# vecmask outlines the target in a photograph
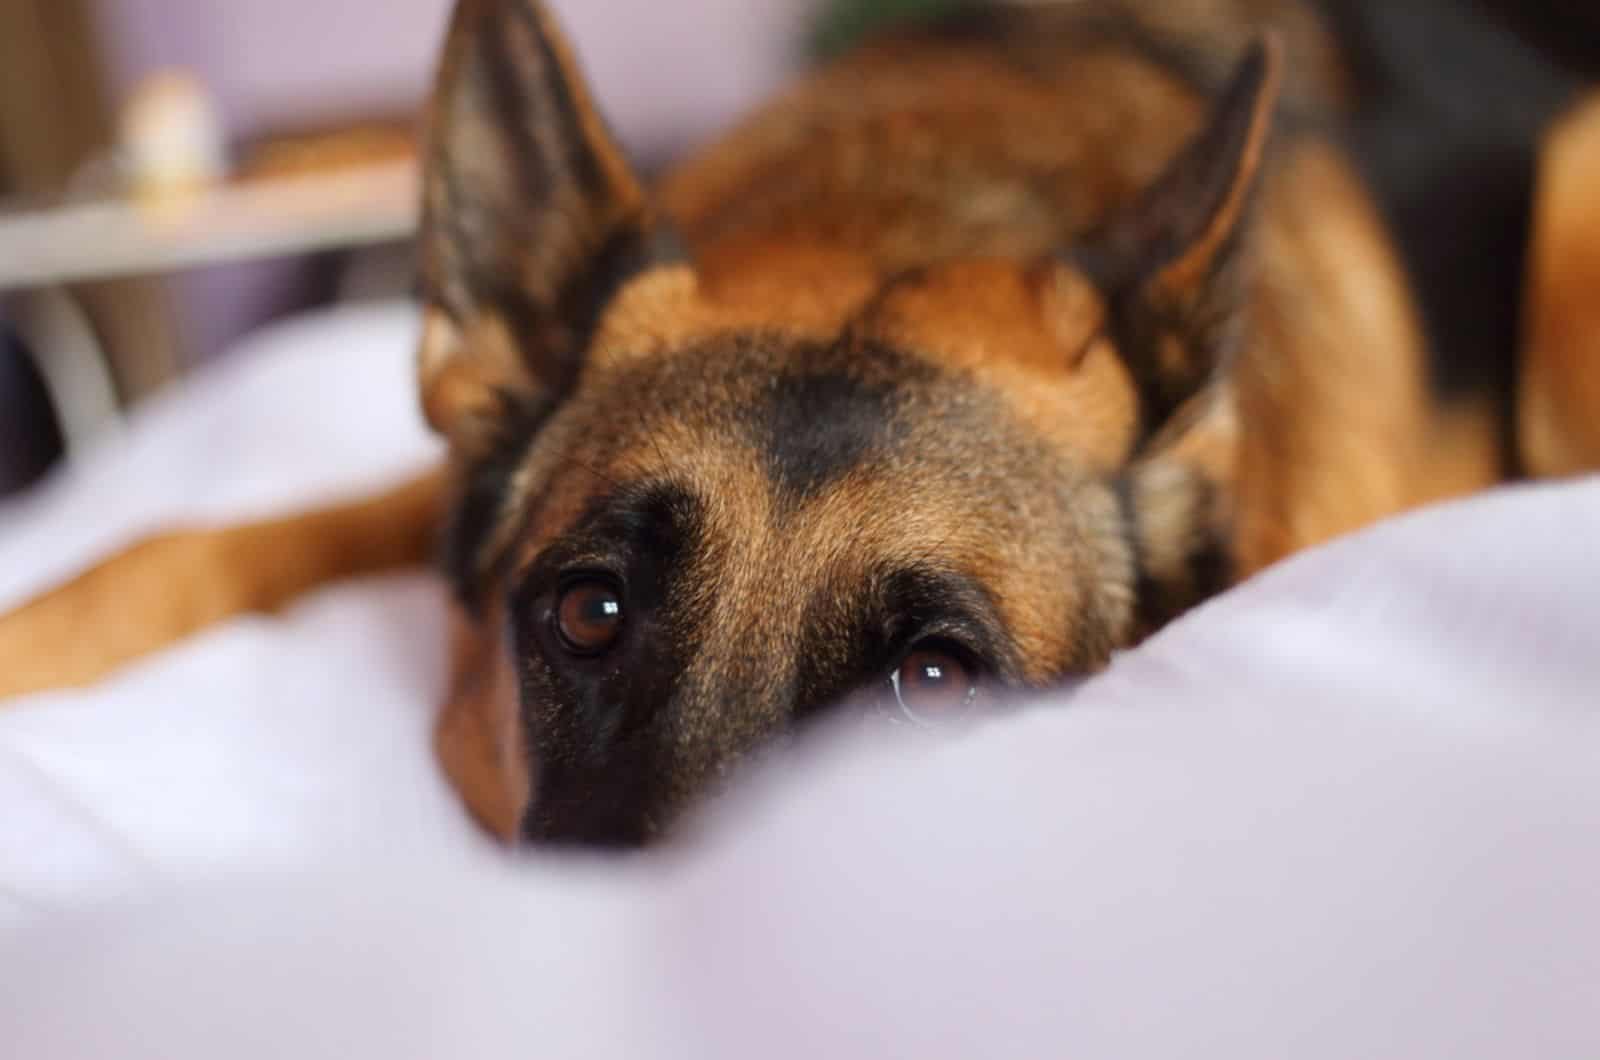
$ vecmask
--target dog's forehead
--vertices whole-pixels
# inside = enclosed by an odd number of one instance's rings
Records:
[[[704,338],[664,356],[622,359],[592,367],[569,402],[571,418],[588,424],[571,438],[608,464],[611,474],[636,477],[658,472],[663,463],[720,490],[734,487],[729,477],[751,477],[783,512],[794,514],[838,489],[883,491],[908,501],[994,497],[1047,473],[1043,465],[1069,466],[1077,462],[1070,452],[1052,450],[1053,439],[1036,433],[1005,392],[978,374],[865,333],[821,338],[783,330],[735,330]],[[925,484],[942,481],[936,496],[922,497]]]
[[[937,359],[871,339],[820,340],[768,332],[734,332],[703,340],[670,356],[622,358],[593,366],[531,453],[520,496],[508,498],[525,530],[519,564],[528,564],[615,496],[643,483],[669,483],[697,505],[696,580],[717,589],[713,609],[730,642],[760,630],[798,630],[821,598],[846,599],[872,578],[910,569],[935,568],[968,579],[992,595],[1021,654],[1037,666],[1036,678],[1071,662],[1084,643],[1103,639],[1093,630],[1095,577],[1121,542],[1114,500],[1095,469],[1032,428],[1004,394]]]
[[[796,246],[774,249],[763,245],[742,250],[713,268],[672,266],[651,270],[626,287],[603,316],[590,351],[591,376],[650,362],[672,363],[672,387],[683,392],[704,392],[705,351],[739,346],[747,372],[780,380],[775,407],[780,417],[834,403],[844,411],[937,387],[948,397],[963,387],[998,400],[1006,412],[1074,461],[1107,470],[1125,459],[1139,428],[1138,396],[1126,364],[1108,338],[1104,303],[1088,279],[1058,261],[959,260],[886,276],[858,256]],[[978,442],[986,432],[974,421],[970,439]],[[922,403],[923,419],[940,406]]]

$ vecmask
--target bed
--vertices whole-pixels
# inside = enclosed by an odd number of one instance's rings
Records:
[[[95,688],[0,704],[0,1050],[13,1057],[653,1056],[1600,1057],[1600,479],[1514,489],[1411,515],[1297,558],[1201,608],[1093,680],[954,737],[816,738],[709,807],[675,849],[624,859],[502,854],[476,834],[433,768],[427,736],[444,677],[444,592],[423,572],[328,588],[280,616],[245,618],[204,634]],[[440,455],[419,423],[409,380],[415,311],[381,303],[302,318],[260,334],[184,388],[146,404],[120,436],[23,500],[0,509],[0,608],[12,605],[119,545],[162,526],[260,516],[398,482]]]

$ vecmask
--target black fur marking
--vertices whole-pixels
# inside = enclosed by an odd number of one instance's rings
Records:
[[[526,457],[530,445],[555,407],[553,402],[526,399],[502,394],[495,442],[486,453],[464,470],[455,503],[451,505],[441,540],[439,564],[460,603],[472,614],[481,615],[484,590],[497,558],[485,555],[485,550],[502,517],[501,506],[511,480]]]
[[[539,748],[536,795],[521,827],[526,838],[546,842],[634,847],[651,836],[668,779],[664,764],[671,749],[661,709],[673,699],[686,662],[699,636],[700,614],[687,604],[678,584],[700,546],[703,513],[699,500],[669,482],[626,485],[594,504],[573,530],[541,555],[511,598],[510,624],[521,670],[523,716],[531,746]],[[618,646],[601,658],[578,658],[567,654],[553,636],[550,620],[559,594],[574,572],[609,572],[624,588],[624,629]]]
[[[1134,481],[1130,476],[1123,476],[1110,483],[1118,506],[1123,537],[1132,559],[1135,573],[1135,607],[1140,630],[1151,630],[1160,625],[1159,613],[1164,609],[1160,602],[1161,588],[1151,576],[1145,554],[1141,517],[1138,509]]]
[[[787,374],[776,377],[757,411],[757,441],[770,475],[782,492],[795,499],[806,499],[891,445],[898,432],[893,419],[898,402],[897,392],[886,384],[868,383],[839,369],[806,374]]]
[[[1203,545],[1190,554],[1188,564],[1192,590],[1187,600],[1165,620],[1170,621],[1186,610],[1225,591],[1234,581],[1236,568],[1233,556],[1221,536],[1212,535]]]

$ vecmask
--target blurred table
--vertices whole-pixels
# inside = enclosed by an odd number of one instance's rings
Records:
[[[174,271],[202,266],[375,245],[408,238],[416,230],[420,200],[419,170],[414,159],[399,159],[305,174],[238,181],[155,200],[121,199],[66,203],[48,208],[0,213],[0,292]]]

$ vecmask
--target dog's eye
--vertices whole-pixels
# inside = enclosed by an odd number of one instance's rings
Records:
[[[601,654],[613,646],[621,634],[625,617],[621,594],[616,585],[609,580],[597,577],[587,577],[568,584],[560,594],[554,614],[555,631],[562,645],[575,655],[590,656]]]
[[[941,641],[929,641],[916,645],[891,676],[890,681],[900,711],[911,721],[924,724],[938,724],[954,720],[966,713],[978,695],[978,670],[961,651]]]

